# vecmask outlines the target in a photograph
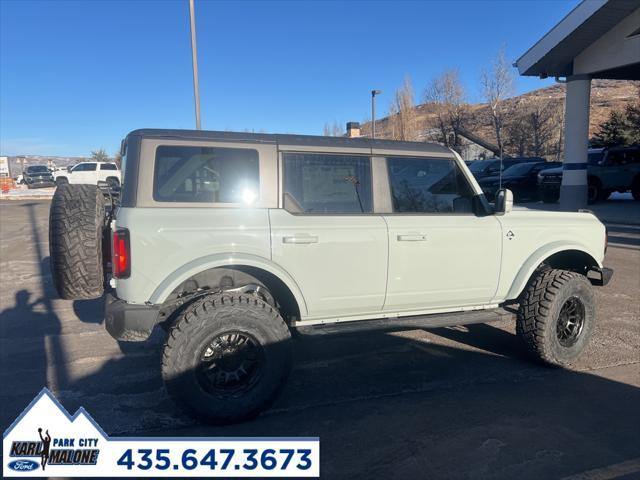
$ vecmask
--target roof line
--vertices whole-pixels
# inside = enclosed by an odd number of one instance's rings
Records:
[[[568,32],[558,41],[524,69],[520,71],[520,62],[537,48],[565,22],[581,8],[586,8],[587,5],[597,5],[597,7],[584,19],[580,23],[580,25],[608,3],[609,0],[583,0],[570,11],[525,52],[517,59],[514,65],[518,68],[520,75],[524,75],[526,71],[538,62],[543,56],[547,54],[557,45],[563,40],[567,38],[577,27],[575,27]]]

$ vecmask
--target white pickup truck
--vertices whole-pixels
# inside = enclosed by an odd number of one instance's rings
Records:
[[[121,173],[116,164],[111,162],[82,162],[77,164],[68,170],[63,170],[54,172],[54,178],[57,185],[68,184],[85,184],[96,185],[100,182],[106,182],[111,187],[116,187],[120,185],[121,177]]]
[[[125,341],[145,341],[157,325],[167,331],[161,369],[168,393],[189,412],[213,422],[229,422],[256,415],[275,398],[291,366],[291,332],[353,332],[358,329],[427,328],[511,319],[531,353],[551,365],[569,366],[583,352],[595,327],[596,309],[592,285],[605,285],[614,273],[603,265],[606,246],[606,227],[590,212],[551,212],[512,208],[512,192],[502,189],[491,205],[461,158],[444,146],[422,143],[306,136],[170,130],[140,130],[130,133],[123,143],[124,180],[117,208],[104,208],[105,197],[92,185],[66,185],[57,189],[51,206],[50,251],[53,280],[62,299],[96,298],[105,295],[105,327],[114,338]]]

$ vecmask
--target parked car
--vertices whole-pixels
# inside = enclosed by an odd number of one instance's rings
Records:
[[[501,163],[500,159],[488,159],[484,160],[475,160],[469,167],[475,178],[478,180],[485,177],[499,175],[501,168]],[[502,171],[518,163],[538,161],[544,161],[544,159],[539,157],[519,157],[517,158],[504,158],[502,161]]]
[[[640,146],[633,147],[619,147],[588,149],[587,177],[588,187],[588,200],[590,204],[606,200],[615,190],[622,193],[631,190],[634,200],[640,200]],[[563,171],[562,167],[541,172],[538,176],[538,184],[542,200],[547,203],[556,202],[559,198]]]
[[[29,165],[23,172],[23,180],[29,189],[55,186],[54,178],[48,167],[45,165]]]
[[[149,129],[131,132],[122,144],[126,167],[119,206],[104,216],[104,197],[94,185],[60,185],[52,201],[49,230],[52,279],[61,298],[69,299],[105,298],[105,328],[120,341],[145,341],[156,327],[166,330],[161,369],[166,389],[177,403],[199,418],[222,424],[257,415],[275,399],[292,365],[291,332],[314,333],[416,327],[424,328],[512,319],[530,352],[551,365],[570,366],[586,348],[597,318],[592,284],[605,285],[614,273],[603,265],[606,242],[606,228],[592,213],[513,210],[511,191],[502,190],[491,206],[459,155],[441,145],[352,138]],[[517,319],[501,307],[519,303]]]
[[[501,177],[497,176],[484,177],[478,181],[483,191],[489,200],[493,200],[496,192],[501,188],[509,188],[513,193],[515,201],[519,202],[527,200],[534,201],[539,201],[539,193],[537,181],[538,173],[547,169],[559,166],[561,162],[551,162],[541,161],[535,162],[517,163],[504,170]]]
[[[120,185],[121,173],[116,164],[111,162],[81,162],[72,167],[67,171],[62,170],[54,173],[55,177],[55,181],[57,185],[66,184],[87,184],[96,185],[100,182],[106,182],[111,187],[117,187]]]

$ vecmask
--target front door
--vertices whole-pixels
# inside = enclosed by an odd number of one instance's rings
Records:
[[[387,228],[383,218],[373,213],[371,170],[371,158],[367,155],[325,154],[312,153],[282,153],[283,188],[282,209],[270,210],[273,261],[288,271],[301,289],[309,314],[307,319],[379,312],[384,302],[387,268]]]
[[[389,234],[389,269],[385,311],[408,311],[488,304],[495,295],[499,278],[502,235],[499,223],[493,215],[477,216],[472,210],[474,191],[459,167],[453,159],[435,158],[386,157],[391,190],[393,214],[385,215]]]

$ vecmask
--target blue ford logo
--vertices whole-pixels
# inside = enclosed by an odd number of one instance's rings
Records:
[[[38,469],[38,463],[31,460],[17,460],[9,463],[8,466],[11,469],[15,471],[32,471]]]

